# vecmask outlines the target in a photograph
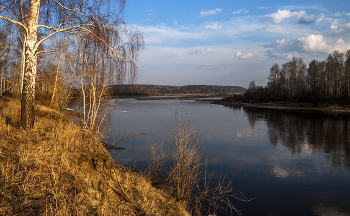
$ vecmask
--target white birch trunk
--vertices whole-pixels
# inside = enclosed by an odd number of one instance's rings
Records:
[[[23,83],[25,71],[25,55],[26,41],[26,37],[24,37],[23,42],[22,54],[21,63],[21,76],[20,74],[21,78],[20,89],[20,94],[22,94],[23,88]]]
[[[36,49],[37,38],[38,20],[39,16],[40,0],[31,0],[29,4],[29,11],[28,16],[27,31],[25,51],[25,72],[23,82],[23,87],[21,105],[21,123],[22,127],[26,129],[34,127],[34,112],[35,90],[35,82],[37,62]]]
[[[62,54],[60,53],[58,62],[56,70],[55,80],[53,92],[51,100],[49,107],[50,108],[53,102],[55,95],[57,86],[58,78],[60,67],[61,58]]]

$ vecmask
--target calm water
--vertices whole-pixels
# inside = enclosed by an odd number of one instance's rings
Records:
[[[241,192],[248,197],[257,197],[254,201],[244,203],[233,200],[234,205],[245,215],[350,215],[350,123],[349,116],[343,115],[324,115],[320,113],[295,113],[264,109],[231,107],[210,104],[209,102],[182,101],[181,120],[194,124],[197,136],[200,140],[202,151],[210,156],[209,169],[224,173],[227,177],[232,178],[234,189]],[[110,120],[111,126],[111,139],[117,139],[117,131],[124,132],[140,132],[139,136],[124,141],[119,145],[128,149],[124,151],[110,151],[116,162],[131,166],[141,170],[145,167],[146,161],[150,156],[148,146],[155,141],[167,140],[170,136],[170,128],[174,121],[174,116],[180,101],[176,100],[138,101],[134,99],[121,99],[118,104],[112,111]]]

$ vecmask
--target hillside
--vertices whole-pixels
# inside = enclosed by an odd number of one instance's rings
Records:
[[[116,163],[94,133],[82,130],[79,126],[75,125],[70,121],[70,117],[56,111],[40,105],[35,105],[36,122],[33,129],[25,131],[19,128],[20,102],[15,99],[5,99],[0,97],[0,215],[177,215],[189,215],[184,206],[162,190],[153,187],[150,178],[132,169]]]
[[[236,86],[229,86],[207,85],[192,85],[180,86],[158,85],[153,85],[135,84],[133,85],[117,85],[111,86],[111,91],[112,95],[167,95],[190,94],[197,94],[204,95],[202,94],[217,95],[223,95],[239,93],[243,93],[246,89],[242,87]]]

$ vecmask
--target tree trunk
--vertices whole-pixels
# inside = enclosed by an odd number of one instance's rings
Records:
[[[20,74],[21,78],[20,89],[20,94],[22,94],[23,88],[23,83],[25,71],[25,57],[26,41],[26,37],[24,37],[23,42],[22,54],[21,63],[21,76]]]
[[[53,92],[51,100],[49,107],[50,109],[53,102],[55,96],[56,88],[57,88],[58,76],[60,68],[61,54],[60,54],[56,70],[56,73],[54,87]]]
[[[36,49],[37,37],[38,21],[40,4],[40,0],[30,0],[28,20],[27,26],[25,54],[25,72],[23,81],[23,85],[21,105],[21,124],[24,129],[32,128],[34,125],[34,112],[35,90],[35,82],[37,62],[37,58],[36,54],[37,48]]]
[[[0,96],[4,95],[3,94],[3,68],[1,71],[0,87]]]

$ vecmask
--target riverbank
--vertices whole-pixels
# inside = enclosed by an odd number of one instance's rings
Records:
[[[115,163],[110,154],[103,146],[95,134],[83,130],[71,122],[69,112],[64,114],[37,104],[35,109],[36,117],[36,122],[33,129],[25,131],[19,128],[20,110],[20,104],[18,100],[0,97],[0,215],[188,215],[183,206],[174,199],[164,192],[153,187],[148,177],[128,167]]]
[[[277,109],[284,110],[305,111],[318,111],[336,113],[346,113],[350,114],[350,107],[348,106],[344,106],[324,104],[301,103],[290,102],[286,101],[278,102],[254,103],[231,102],[228,102],[224,100],[213,100],[213,104],[218,104],[226,106],[231,106],[252,107],[258,108]]]

